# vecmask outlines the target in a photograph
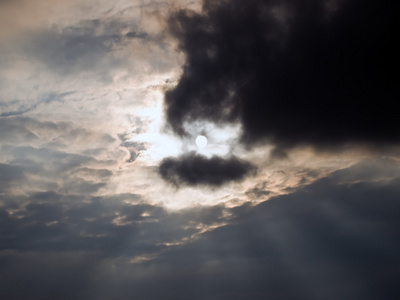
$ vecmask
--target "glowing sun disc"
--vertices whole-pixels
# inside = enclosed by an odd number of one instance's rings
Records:
[[[197,146],[200,148],[204,148],[207,144],[207,138],[205,136],[199,135],[198,137],[197,135],[196,142]]]

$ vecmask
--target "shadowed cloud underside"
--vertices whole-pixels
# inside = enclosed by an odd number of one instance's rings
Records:
[[[163,160],[159,167],[159,174],[167,181],[177,186],[184,185],[200,185],[219,186],[228,182],[243,180],[247,175],[254,174],[255,170],[254,166],[247,162],[234,157],[228,158],[227,159],[216,156],[209,158],[196,154],[190,153],[177,158],[170,157]]]

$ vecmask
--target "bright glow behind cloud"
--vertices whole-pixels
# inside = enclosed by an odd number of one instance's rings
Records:
[[[23,192],[44,191],[50,187],[57,192],[71,191],[96,195],[111,195],[117,193],[136,193],[148,196],[146,201],[162,203],[170,207],[185,207],[197,204],[209,205],[221,202],[234,204],[253,200],[245,192],[255,186],[259,189],[272,191],[271,195],[284,193],[286,188],[298,186],[301,181],[301,171],[310,167],[324,174],[345,165],[354,159],[319,160],[318,164],[312,151],[293,152],[299,154],[289,156],[290,162],[269,160],[267,145],[261,150],[244,151],[237,141],[241,133],[241,125],[218,126],[213,123],[197,122],[185,124],[185,128],[191,136],[181,139],[165,131],[163,99],[165,90],[174,87],[179,79],[184,58],[182,54],[176,51],[177,42],[164,33],[165,19],[170,9],[190,6],[198,8],[198,4],[187,1],[180,1],[168,4],[148,1],[86,2],[77,0],[69,2],[59,1],[20,1],[23,5],[19,7],[10,4],[1,14],[18,14],[18,19],[3,18],[4,28],[13,28],[10,32],[1,31],[2,37],[11,34],[13,38],[1,44],[0,97],[1,101],[0,112],[5,119],[3,135],[1,142],[3,163],[25,158],[20,164],[32,171],[28,175],[36,184],[24,185]],[[228,185],[218,191],[199,188],[186,188],[176,191],[161,180],[154,169],[164,157],[175,157],[192,151],[209,158],[213,156],[227,157],[234,155],[250,161],[260,167],[258,179],[264,182],[260,185],[250,179],[241,183]],[[195,137],[204,134],[208,140],[207,146],[202,148],[196,146]],[[77,187],[73,180],[86,180],[89,187]],[[51,156],[52,166],[41,167]],[[42,11],[34,3],[46,4]],[[34,6],[36,17],[29,16]],[[26,22],[18,22],[24,17]],[[316,180],[318,176],[306,180]],[[267,199],[266,193],[261,200]]]
[[[398,259],[393,249],[399,249],[399,235],[394,228],[399,228],[399,152],[369,152],[361,145],[340,148],[334,155],[301,145],[278,153],[268,144],[252,145],[250,150],[236,141],[246,129],[238,124],[220,126],[207,122],[194,122],[183,125],[189,136],[177,137],[165,128],[164,92],[179,85],[186,61],[178,42],[168,34],[166,18],[178,8],[199,8],[202,1],[182,0],[165,1],[141,0],[0,0],[0,299],[134,299],[261,299],[301,298],[308,299],[374,298],[387,299],[390,291],[397,291]],[[238,21],[246,9],[258,3],[280,6],[274,13],[282,24],[289,27],[295,14],[285,14],[285,3],[301,8],[320,4],[320,0],[310,0],[305,6],[294,1],[233,0],[221,1],[206,0],[210,8],[234,4],[231,8],[240,12],[228,15],[248,39],[264,39]],[[180,186],[163,179],[160,168],[165,161],[176,161],[189,156],[188,164],[172,164],[196,180],[186,181]],[[231,180],[221,180],[220,171],[234,174],[238,168],[224,168],[234,160],[255,166],[254,171],[242,172]],[[234,101],[245,81],[227,87],[229,96]],[[211,48],[192,47],[214,60],[220,53]],[[355,0],[361,9],[375,7],[380,1]],[[208,137],[207,147],[199,148],[194,141],[199,134]],[[207,76],[197,76],[223,87],[232,80],[216,81]],[[266,19],[271,12],[254,8],[256,15]],[[193,13],[183,13],[184,20],[200,20]],[[199,92],[218,96],[214,89],[200,88]],[[240,55],[247,63],[247,43]],[[237,63],[228,57],[227,69]],[[314,14],[303,21],[325,17]],[[207,21],[200,29],[211,30]],[[246,22],[253,23],[257,18],[245,18]],[[339,15],[342,1],[332,1],[337,3]],[[277,30],[269,39],[282,34]],[[196,27],[184,26],[190,32]],[[192,171],[201,170],[202,177]],[[227,21],[216,17],[218,23]]]

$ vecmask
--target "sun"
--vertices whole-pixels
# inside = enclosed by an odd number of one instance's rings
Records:
[[[200,136],[197,136],[196,141],[196,143],[199,148],[203,148],[206,147],[207,143],[208,142],[206,137],[202,135],[198,135]]]

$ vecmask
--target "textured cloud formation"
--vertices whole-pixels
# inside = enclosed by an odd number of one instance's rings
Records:
[[[248,29],[253,30],[255,42],[259,32],[255,26],[243,27],[244,22],[270,21],[276,30],[269,31],[266,38],[274,46],[280,40],[282,48],[275,48],[277,57],[284,61],[281,50],[290,53],[283,37],[289,42],[302,27],[291,23],[299,19],[298,1],[264,1],[265,10],[255,1],[208,1],[205,15],[184,11],[175,15],[185,28],[178,29],[179,22],[171,23],[177,35],[195,32],[197,22],[204,22],[204,40],[200,35],[193,38],[182,80],[171,94],[177,93],[190,76],[210,79],[209,87],[193,85],[193,95],[213,95],[225,90],[224,75],[206,61],[196,60],[202,65],[193,69],[195,51],[232,68],[225,109],[214,97],[204,97],[198,107],[213,120],[220,115],[225,127],[199,120],[186,128],[193,136],[211,130],[208,146],[198,151],[207,157],[215,153],[233,156],[208,158],[193,154],[178,156],[196,147],[161,132],[163,95],[166,87],[175,87],[184,57],[164,28],[166,15],[177,6],[197,8],[196,0],[163,1],[143,0],[0,0],[0,299],[36,300],[183,299],[204,300],[281,299],[399,299],[400,198],[399,157],[373,160],[370,152],[357,149],[330,156],[302,146],[287,152],[286,159],[267,159],[271,146],[253,147],[250,152],[236,144],[241,122],[250,140],[256,142],[268,137],[261,114],[273,118],[272,112],[257,111],[253,120],[262,130],[251,133],[248,116],[260,99],[239,102],[260,91],[260,82],[247,78],[258,56],[237,54],[255,51]],[[319,25],[347,18],[342,13],[357,1],[329,1],[319,23],[311,13],[304,19]],[[222,31],[212,48],[196,47],[210,35],[218,33],[215,24],[234,26],[237,20],[236,31],[243,39]],[[194,100],[187,96],[188,101],[176,106],[190,122]],[[229,51],[216,46],[228,38],[237,67],[218,55],[229,55]],[[266,63],[258,63],[253,75],[268,76],[261,69]],[[164,160],[161,169],[154,167],[169,154],[177,157]],[[274,157],[286,156],[277,149]],[[170,182],[161,179],[162,169]],[[371,18],[373,24],[385,18]],[[358,11],[347,10],[357,18]],[[304,7],[317,2],[310,0]],[[174,185],[185,186],[178,190]]]
[[[247,205],[231,208],[220,206],[192,208],[176,212],[168,212],[162,207],[141,203],[142,199],[139,195],[129,194],[106,197],[82,197],[52,193],[36,193],[21,197],[9,197],[3,201],[0,210],[0,297],[6,299],[133,299],[200,299],[205,300],[260,299],[397,299],[400,292],[397,280],[400,269],[397,250],[400,246],[399,227],[400,192],[398,162],[391,160],[370,160],[340,171],[288,195],[276,197],[257,206]]]
[[[186,55],[186,62],[183,68],[183,74],[177,86],[165,95],[167,118],[174,131],[185,136],[185,124],[197,120],[205,120],[219,123],[240,122],[243,128],[241,139],[246,145],[267,141],[283,148],[307,144],[317,148],[350,143],[385,144],[400,143],[400,120],[393,105],[399,98],[398,82],[395,78],[399,48],[397,41],[400,25],[395,1],[352,0],[348,1],[302,1],[284,0],[280,1],[242,0],[221,1],[205,0],[202,14],[182,10],[170,17],[170,30],[180,43],[180,48]]]
[[[217,156],[209,158],[191,153],[177,158],[166,158],[160,163],[159,172],[163,179],[178,186],[181,184],[219,186],[225,183],[233,181],[238,181],[254,171],[255,167],[250,164],[235,157],[225,159]]]

